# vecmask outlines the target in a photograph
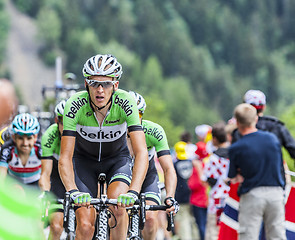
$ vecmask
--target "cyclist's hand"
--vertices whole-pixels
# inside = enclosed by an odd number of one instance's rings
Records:
[[[166,208],[167,213],[173,212],[175,215],[179,210],[179,203],[174,199],[176,198],[170,197],[166,197],[164,201],[165,205],[171,207],[167,209]]]
[[[42,200],[49,200],[49,191],[43,191],[39,196],[38,198]]]
[[[70,196],[72,200],[75,204],[75,205],[80,206],[88,206],[90,205],[91,197],[89,193],[83,192],[78,191],[80,190],[75,189],[70,191],[68,192],[70,192]]]
[[[118,198],[117,197],[117,202],[118,206],[127,207],[131,206],[136,202],[134,201],[138,200],[138,193],[136,191],[130,190],[125,194],[120,194]]]

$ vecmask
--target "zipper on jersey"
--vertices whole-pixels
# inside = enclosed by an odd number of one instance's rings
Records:
[[[109,114],[110,111],[108,110],[101,124],[101,126],[96,116],[95,111],[94,114],[95,118],[97,122],[98,123],[100,136],[101,136],[102,128],[102,126],[106,118]],[[99,142],[99,152],[98,160],[100,163],[101,159],[101,148],[102,142]]]

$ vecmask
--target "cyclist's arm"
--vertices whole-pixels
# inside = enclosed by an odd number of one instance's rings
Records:
[[[129,187],[129,190],[133,190],[139,193],[141,189],[142,184],[145,178],[148,167],[148,154],[145,140],[145,136],[143,131],[131,131],[133,132],[129,132],[130,139],[135,158],[134,160],[134,164],[132,174],[132,179],[131,183]]]
[[[42,159],[41,162],[41,175],[39,181],[39,186],[42,191],[50,191],[51,186],[50,179],[51,174],[53,165],[53,160],[51,159]]]
[[[163,170],[164,176],[164,180],[166,192],[166,197],[174,197],[175,192],[177,183],[177,178],[172,159],[170,153],[169,155],[167,154],[168,155],[163,155],[158,158],[159,160],[159,162]]]
[[[5,177],[6,179],[7,171],[8,169],[5,167],[0,166],[0,180],[1,182],[4,181]]]
[[[75,181],[72,159],[74,150],[75,142],[75,137],[71,136],[62,136],[61,140],[61,144],[60,157],[58,164],[59,173],[62,181],[65,187],[66,191],[69,191],[77,188]]]

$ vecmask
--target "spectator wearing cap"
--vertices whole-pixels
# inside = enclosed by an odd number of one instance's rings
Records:
[[[250,104],[256,108],[258,117],[258,121],[256,125],[257,129],[265,131],[271,132],[277,136],[281,145],[287,150],[291,157],[295,160],[295,141],[288,130],[285,126],[284,123],[275,117],[271,116],[266,116],[263,114],[265,110],[266,106],[266,96],[262,91],[258,90],[248,90],[244,96],[244,103]],[[236,129],[233,133],[233,137],[232,141],[235,142],[242,137]]]

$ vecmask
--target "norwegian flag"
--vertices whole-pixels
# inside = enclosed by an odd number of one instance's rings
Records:
[[[293,183],[293,184],[291,187],[289,192],[287,201],[285,206],[286,212],[285,216],[286,220],[286,231],[287,239],[290,240],[295,239],[295,183]]]
[[[238,240],[238,235],[237,231],[239,227],[238,218],[239,198],[237,194],[238,184],[232,184],[229,192],[229,196],[226,200],[226,205],[223,213],[221,216],[220,230],[219,233],[218,240]],[[285,207],[286,213],[285,212],[286,226],[286,232],[287,240],[295,240],[295,213],[294,215],[295,209],[295,183],[292,183],[292,185],[286,187],[286,195],[287,199]],[[264,240],[263,233],[260,240]]]

